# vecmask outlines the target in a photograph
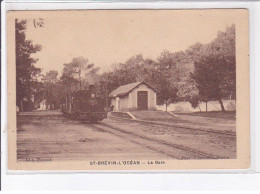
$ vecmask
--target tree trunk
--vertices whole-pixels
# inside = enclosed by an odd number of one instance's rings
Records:
[[[206,112],[208,112],[207,107],[207,100],[206,103]]]
[[[81,77],[79,73],[79,79],[80,89],[81,91]]]
[[[219,102],[220,103],[222,112],[225,112],[225,110],[222,99],[220,97]]]
[[[23,103],[21,99],[21,109],[18,111],[21,112],[23,111]]]
[[[167,104],[168,106],[167,101],[165,101],[166,105],[166,113],[167,111]]]

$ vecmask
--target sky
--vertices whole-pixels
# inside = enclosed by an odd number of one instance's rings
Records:
[[[129,58],[138,54],[142,54],[144,58],[149,58],[156,59],[164,49],[174,52],[185,50],[190,46],[198,42],[203,43],[208,43],[217,37],[217,31],[224,31],[226,27],[233,23],[238,22],[233,11],[227,10],[149,10],[86,10],[84,11],[34,11],[30,13],[21,14],[21,19],[44,18],[44,28],[35,28],[31,21],[29,22],[26,34],[27,38],[38,44],[42,45],[42,50],[33,56],[39,59],[35,66],[42,68],[44,74],[50,70],[56,70],[60,73],[63,68],[63,64],[72,61],[73,58],[81,56],[88,59],[89,63],[93,63],[97,66],[101,68],[101,72],[109,70],[113,64],[126,61]]]

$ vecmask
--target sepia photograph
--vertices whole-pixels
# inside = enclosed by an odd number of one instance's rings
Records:
[[[250,164],[249,133],[249,82],[248,11],[244,9],[205,9],[203,10],[92,10],[70,11],[11,11],[7,12],[8,96],[8,154],[9,168],[16,170],[60,170],[150,170],[197,169],[219,169],[248,168]]]

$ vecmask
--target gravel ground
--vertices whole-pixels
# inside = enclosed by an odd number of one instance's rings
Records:
[[[196,128],[199,129],[209,129],[217,131],[229,132],[235,134],[236,132],[236,123],[235,112],[228,112],[224,113],[220,112],[205,112],[199,113],[201,112],[193,113],[175,113],[171,114],[167,112],[163,111],[132,111],[131,113],[137,118],[143,120],[151,121],[155,121],[159,123],[169,123],[175,126]]]
[[[236,158],[236,136],[231,136],[223,134],[218,134],[210,133],[196,130],[186,130],[182,128],[174,127],[160,126],[151,124],[135,122],[129,120],[113,119],[104,120],[104,122],[115,126],[119,126],[124,129],[129,131],[136,132],[154,138],[162,140],[166,142],[173,143],[197,150],[220,158]]]
[[[182,146],[183,147],[197,150],[204,153],[220,158],[236,158],[236,138],[230,136],[220,135],[193,130],[185,130],[175,127],[171,127],[145,124],[124,120],[114,119],[110,118],[103,120],[101,124],[92,124],[82,123],[62,117],[59,112],[32,112],[34,113],[19,114],[17,126],[17,154],[18,160],[38,159],[65,160],[76,160],[121,159],[141,159],[145,160],[152,159],[198,159],[202,158],[195,154],[169,146],[160,144],[137,136],[131,135],[131,133],[137,134],[150,138]],[[117,127],[130,133],[128,135],[119,131],[102,126],[102,123]]]
[[[17,156],[18,160],[42,159],[61,160],[83,160],[100,159],[138,159],[151,158],[155,159],[166,158],[170,158],[163,154],[132,142],[128,140],[109,133],[107,131],[94,128],[91,124],[81,123],[78,121],[70,120],[58,114],[52,115],[41,114],[37,113],[36,115],[32,114],[22,115],[18,115],[17,138]]]

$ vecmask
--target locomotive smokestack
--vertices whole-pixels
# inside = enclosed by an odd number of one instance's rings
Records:
[[[92,92],[94,92],[94,84],[90,84],[89,86],[89,90]]]
[[[90,92],[94,92],[94,81],[92,77],[90,76],[88,76],[87,79],[89,84],[89,88]]]

